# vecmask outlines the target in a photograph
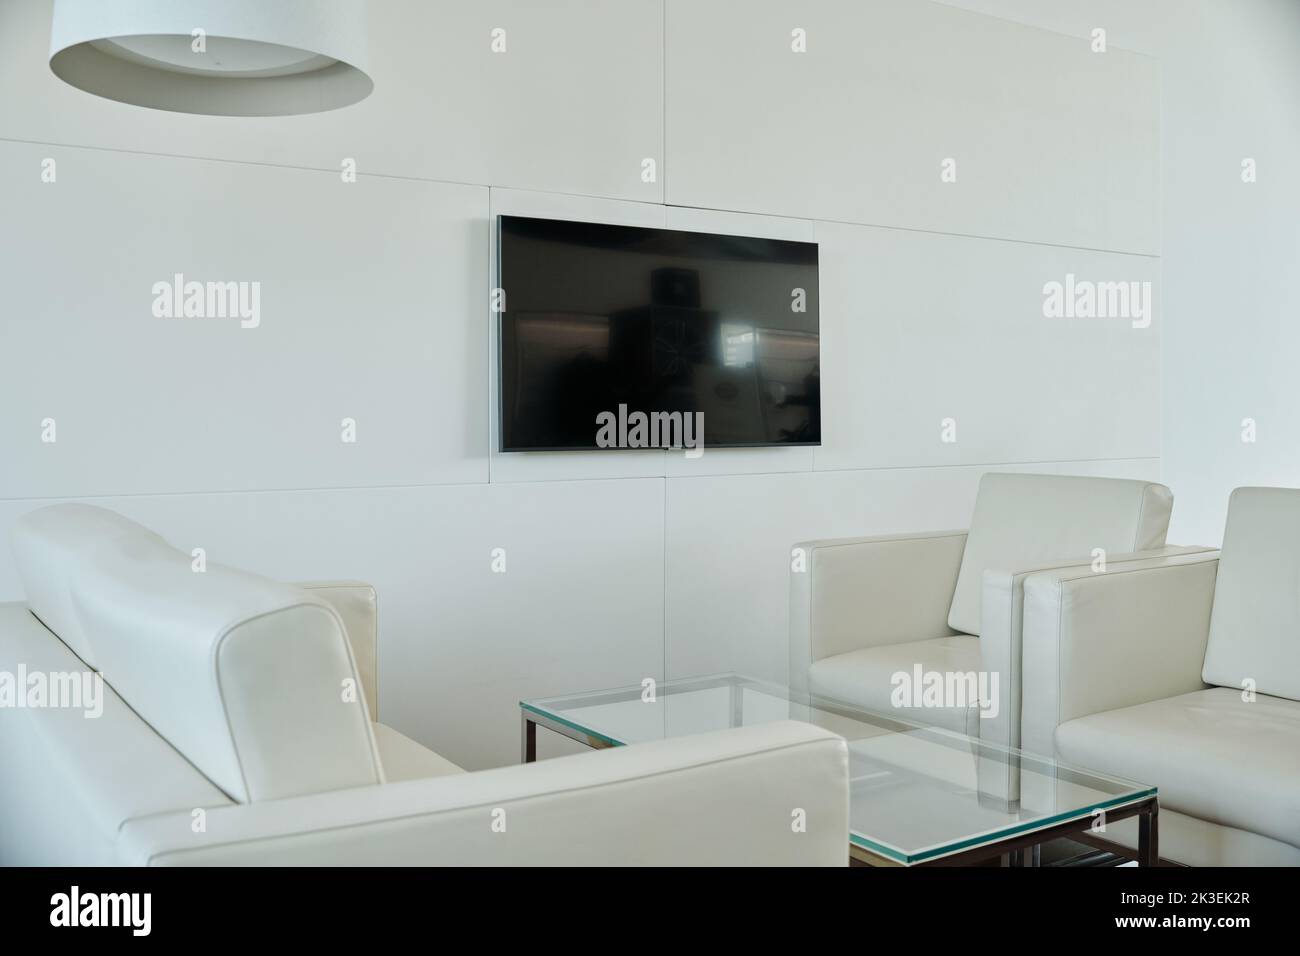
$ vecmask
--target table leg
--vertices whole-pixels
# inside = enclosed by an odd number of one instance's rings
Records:
[[[525,712],[521,717],[522,721],[521,730],[521,757],[523,763],[531,763],[536,761],[536,748],[537,724],[530,719]]]
[[[1158,804],[1154,799],[1150,805],[1150,809],[1139,816],[1139,832],[1138,863],[1139,867],[1150,867],[1157,866],[1159,858],[1158,837]]]

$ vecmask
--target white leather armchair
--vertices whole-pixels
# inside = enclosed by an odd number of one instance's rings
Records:
[[[157,535],[111,512],[82,505],[56,505],[20,517],[14,542],[29,601],[0,605],[0,672],[104,676],[97,715],[68,705],[0,709],[0,864],[52,865],[333,864],[448,865],[691,864],[846,865],[848,857],[848,759],[844,739],[811,725],[786,721],[471,774],[374,718],[377,609],[373,588],[355,581],[290,586],[213,564],[196,574],[188,558]],[[791,826],[797,809],[806,826]]]
[[[1300,490],[1242,487],[1231,496],[1223,549],[1111,567],[1104,575],[1069,569],[1030,576],[1024,586],[1024,703],[1022,723],[1025,748],[1055,754],[1073,764],[1156,785],[1161,803],[1161,852],[1164,857],[1190,865],[1300,865],[1300,607],[1296,599],[1300,570]],[[1115,825],[1109,835],[1130,847],[1137,843],[1131,825]]]
[[[990,473],[982,478],[970,530],[800,542],[791,576],[790,625],[790,679],[795,691],[807,696],[827,698],[1015,746],[1020,743],[1022,588],[1027,573],[1051,567],[1091,566],[1095,549],[1103,549],[1108,565],[1163,553],[1173,495],[1162,485],[1140,481],[1040,475]],[[990,699],[948,700],[937,706],[898,706],[892,698],[897,673],[912,675],[918,667],[924,673],[985,675]]]

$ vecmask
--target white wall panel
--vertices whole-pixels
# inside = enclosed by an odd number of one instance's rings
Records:
[[[732,671],[779,682],[788,679],[788,602],[791,547],[799,541],[823,537],[893,533],[968,527],[980,475],[991,469],[971,467],[806,473],[802,474],[671,479],[668,492],[666,665],[669,679]],[[1126,462],[1043,464],[992,469],[1002,471],[1157,479],[1160,464],[1154,459]]]
[[[652,201],[662,199],[662,181],[642,182],[641,163],[646,156],[662,163],[662,9],[660,0],[550,0],[546,4],[520,0],[376,0],[370,3],[370,63],[376,91],[364,102],[343,110],[307,116],[264,118],[212,118],[140,109],[94,97],[60,82],[47,67],[52,4],[47,0],[0,3],[0,137],[338,170],[344,157],[356,158],[361,172],[584,193]],[[506,53],[491,52],[491,30],[506,29]]]
[[[922,0],[822,0],[794,5],[778,0],[758,0],[738,6],[725,0],[667,0],[666,62],[666,199],[669,203],[1149,253],[1158,251],[1158,69],[1153,59],[1118,50],[1095,55],[1086,41]],[[957,181],[941,183],[940,163],[949,156],[957,160]],[[807,31],[807,53],[791,52],[791,33],[797,28]]]
[[[23,466],[0,468],[0,497],[16,497],[486,481],[486,332],[479,308],[487,265],[487,189],[381,178],[346,184],[331,173],[0,142],[0,202],[7,226],[0,231],[0,289],[4,289],[4,345],[0,360],[0,446]],[[239,318],[159,318],[153,314],[155,282],[171,282],[176,272],[197,281],[260,283],[260,325],[244,329]],[[341,441],[343,418],[357,421],[356,443]],[[56,182],[41,181],[43,158],[56,160]],[[42,443],[42,422],[54,418],[56,443]]]
[[[101,100],[61,84],[47,70],[50,0],[0,1],[0,600],[21,598],[7,541],[15,515],[64,495],[118,495],[99,500],[218,560],[284,579],[357,576],[380,588],[380,705],[384,720],[471,769],[518,759],[518,698],[632,684],[649,677],[734,670],[785,679],[789,545],[803,537],[963,526],[987,462],[1033,462],[1015,470],[1156,477],[1159,326],[1041,318],[1041,284],[1071,271],[1091,279],[1156,279],[1158,259],[1048,247],[1039,243],[1156,252],[1156,66],[1141,55],[1089,53],[1083,41],[919,0],[722,3],[718,0],[448,0],[373,0],[371,46],[376,92],[366,103],[334,113],[265,120],[158,113]],[[820,240],[824,439],[822,449],[715,449],[696,462],[663,452],[496,454],[495,318],[489,313],[495,215],[505,213]],[[243,331],[236,320],[154,319],[151,286],[178,271],[198,280],[262,281],[262,326]],[[344,157],[357,159],[361,181],[344,186],[337,173]],[[958,444],[939,443],[939,419],[958,418]],[[958,158],[958,183],[939,183],[939,160]],[[809,53],[788,52],[793,27],[809,30]],[[508,53],[490,53],[489,30],[507,28]],[[339,441],[340,418],[357,418],[358,443]],[[57,419],[58,442],[40,443],[42,418]],[[58,183],[40,183],[43,158],[57,159]],[[507,573],[490,572],[494,547],[506,548]],[[967,240],[915,229],[1035,241]],[[645,157],[659,160],[656,182],[641,181]]]
[[[1199,0],[1166,21],[1165,153],[1172,158],[1166,191],[1168,314],[1172,317],[1166,337],[1164,403],[1164,463],[1166,479],[1193,504],[1173,517],[1179,535],[1217,545],[1222,539],[1230,494],[1235,487],[1254,485],[1300,487],[1300,376],[1296,373],[1300,344],[1300,282],[1296,282],[1300,252],[1300,185],[1294,161],[1300,150],[1300,73],[1296,69],[1300,24],[1300,3],[1248,0],[1228,4]],[[1244,159],[1254,159],[1255,182],[1242,181]]]
[[[374,583],[379,593],[379,699],[381,720],[470,769],[519,761],[519,699],[634,684],[663,672],[662,482],[650,480],[238,494],[87,499],[150,526],[183,550],[205,547],[209,562],[233,565],[283,580],[358,578]],[[23,599],[8,543],[15,517],[48,502],[0,501],[0,601]],[[492,571],[492,549],[505,548],[506,573]]]
[[[1159,455],[1159,260],[1147,257],[821,222],[817,226],[821,261],[823,445],[814,454],[817,469],[1137,458]],[[1080,281],[1150,282],[1156,312],[1148,328],[1135,328],[1132,318],[1045,318],[1043,284],[1064,281],[1070,272]],[[942,442],[941,422],[955,419],[957,442]]]

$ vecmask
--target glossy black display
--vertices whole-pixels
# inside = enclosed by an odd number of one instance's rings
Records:
[[[499,217],[499,286],[505,296],[500,321],[500,431],[502,451],[595,449],[601,413],[702,413],[703,446],[820,445],[818,249],[811,243],[507,216]]]

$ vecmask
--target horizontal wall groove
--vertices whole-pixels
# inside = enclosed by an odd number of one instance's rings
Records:
[[[1019,467],[1043,465],[1098,464],[1118,462],[1143,462],[1160,461],[1157,455],[1121,457],[982,462],[880,466],[864,468],[805,468],[785,470],[748,472],[744,471],[670,475],[652,474],[583,478],[565,477],[491,481],[414,483],[409,484],[258,488],[254,489],[216,489],[189,491],[160,491],[24,496],[0,496],[0,502],[12,503],[95,499],[99,500],[177,497],[202,497],[287,494],[327,494],[339,492],[381,492],[484,487],[492,485],[581,484],[617,482],[697,480],[827,474],[843,475],[922,470],[960,470],[978,468]]]
[[[340,168],[310,166],[208,156],[154,151],[16,138],[0,136],[0,142],[22,145],[43,146],[54,148],[87,150],[106,153],[198,162],[207,162],[237,166],[332,174],[338,175]],[[366,172],[358,169],[358,178],[386,179],[456,186],[487,188],[487,183],[461,181],[415,176]]]
[[[841,219],[735,208],[695,205],[604,195],[535,188],[502,182],[466,181],[389,173],[368,172],[358,169],[358,178],[488,189],[503,189],[588,200],[617,202],[676,209],[743,215],[810,223],[824,223],[966,239],[981,240],[1159,259],[1162,253],[1142,252],[1123,249],[1084,246],[973,233],[949,232],[860,220]],[[0,143],[82,150],[165,159],[334,175],[340,173],[338,168],[275,163],[197,155],[161,152],[17,138],[0,136]]]
[[[1089,20],[1089,26],[1068,26],[1058,23],[1054,24],[1033,19],[1020,19],[1015,16],[1005,15],[982,9],[978,9],[950,0],[932,0],[930,1],[952,9],[1021,27],[1027,27],[1056,36],[1086,42],[1090,39],[1091,23],[1093,18]],[[1158,64],[1162,58],[1157,52],[1134,45],[1118,45],[1108,38],[1106,51],[1141,57]]]
[[[823,223],[947,237],[990,241],[1137,257],[1160,260],[1161,252],[1141,252],[1115,248],[1094,247],[1027,239],[1022,239],[971,233],[952,232],[886,224],[882,223],[821,217],[809,217],[792,214],[771,212],[757,212],[741,209],[718,207],[682,205],[666,202],[668,208],[687,209],[726,214],[738,214],[811,223]]]

